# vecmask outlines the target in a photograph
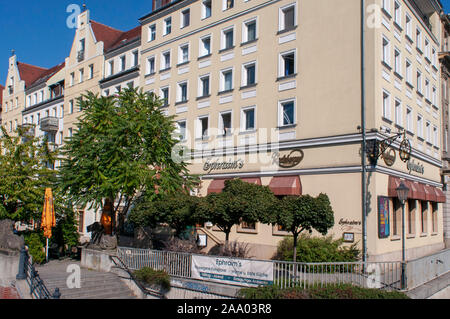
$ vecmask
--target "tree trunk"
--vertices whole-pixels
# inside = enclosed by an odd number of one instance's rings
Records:
[[[297,258],[297,246],[298,238],[298,234],[294,233],[293,254],[293,261],[296,262]]]

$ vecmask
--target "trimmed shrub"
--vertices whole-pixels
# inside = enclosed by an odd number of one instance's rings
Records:
[[[296,288],[282,289],[274,286],[270,286],[254,288],[245,288],[240,290],[238,294],[238,298],[243,299],[410,299],[406,294],[396,291],[389,291],[378,289],[373,289],[363,288],[347,284],[329,284],[322,287],[316,286],[305,288]]]
[[[332,236],[324,237],[310,237],[304,234],[299,237],[297,249],[297,262],[311,263],[322,262],[353,262],[359,260],[360,253],[356,243],[348,247],[343,245],[343,239],[333,240]],[[279,243],[276,255],[273,260],[293,261],[293,237],[287,237]]]
[[[250,254],[251,249],[248,243],[233,241],[228,241],[221,245],[216,245],[210,250],[209,255],[214,256],[228,257],[241,258],[253,258]]]
[[[147,285],[152,286],[157,286],[161,287],[164,291],[170,291],[171,287],[170,276],[163,270],[155,270],[149,267],[145,267],[141,269],[134,272],[136,279]]]

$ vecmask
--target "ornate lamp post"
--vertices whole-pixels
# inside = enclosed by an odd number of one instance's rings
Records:
[[[401,285],[402,289],[405,289],[406,285],[405,256],[405,204],[408,198],[409,190],[409,188],[405,186],[403,182],[401,182],[400,186],[396,189],[398,198],[400,201],[402,205],[402,266],[401,281]]]

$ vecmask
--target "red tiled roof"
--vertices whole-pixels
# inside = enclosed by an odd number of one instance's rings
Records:
[[[43,68],[24,63],[20,62],[17,62],[17,64],[21,80],[25,81],[25,86],[27,87],[33,83],[38,79],[41,77],[44,72],[48,71],[48,69]]]
[[[90,23],[95,36],[97,41],[101,41],[104,42],[104,49],[105,51],[112,47],[117,41],[117,40],[124,32],[121,31],[110,27],[92,20],[91,19]]]
[[[141,37],[141,31],[142,27],[138,25],[138,27],[122,33],[122,34],[116,41],[109,49],[108,51],[110,51],[136,39]]]
[[[21,299],[19,294],[15,288],[9,287],[0,287],[0,299]]]
[[[29,87],[45,82],[56,73],[63,69],[65,65],[65,62],[63,62],[41,73],[41,76],[32,83],[31,83]]]

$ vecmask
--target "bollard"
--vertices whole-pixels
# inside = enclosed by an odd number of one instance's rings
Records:
[[[52,299],[60,299],[61,295],[59,288],[56,288],[52,296]]]
[[[28,260],[28,255],[26,250],[25,247],[22,247],[20,254],[18,275],[17,273],[16,278],[18,280],[25,280],[27,276],[25,270],[25,265]]]

